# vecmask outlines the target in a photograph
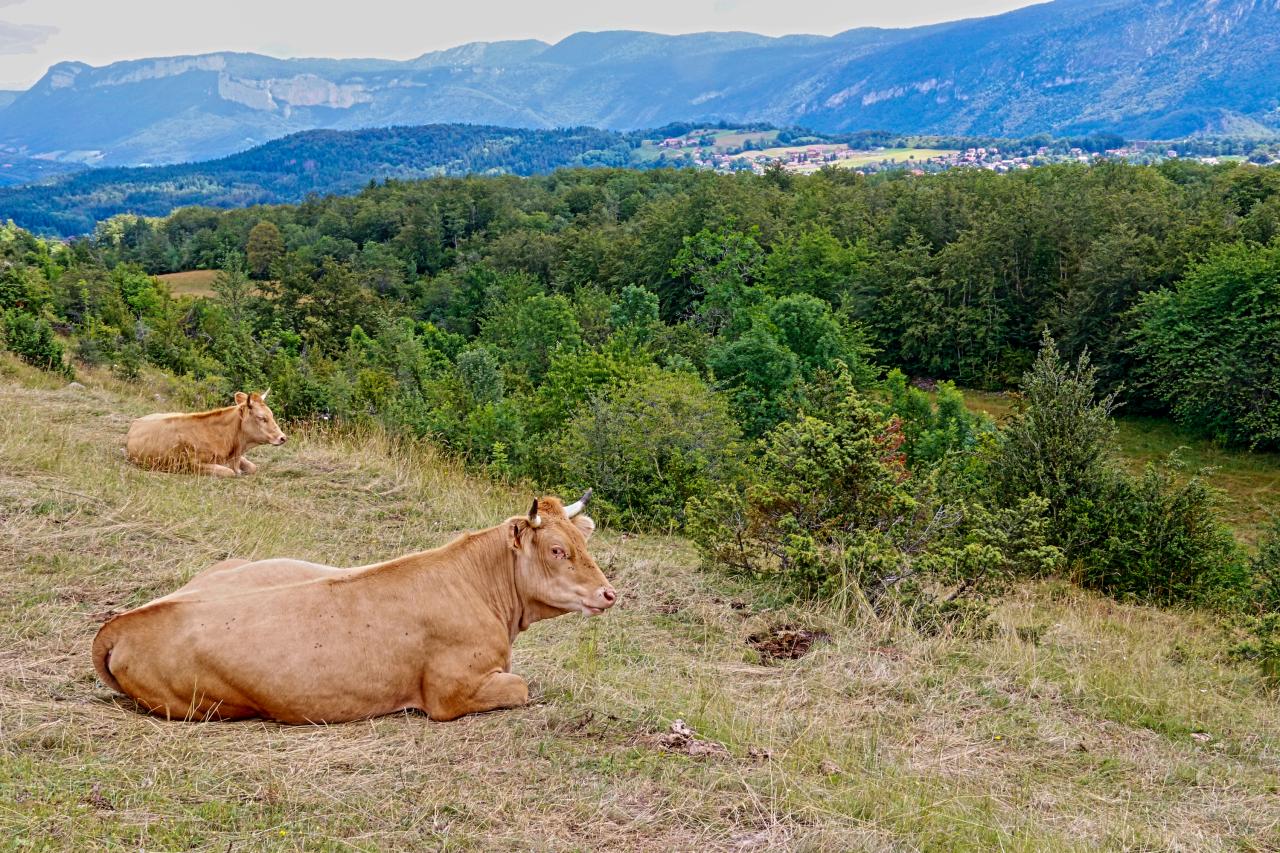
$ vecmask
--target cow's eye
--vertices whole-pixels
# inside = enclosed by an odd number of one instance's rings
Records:
[[[565,550],[559,546],[553,546],[551,550],[553,557],[557,559],[565,559],[567,555]]]

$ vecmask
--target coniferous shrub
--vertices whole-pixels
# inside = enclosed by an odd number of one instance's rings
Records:
[[[689,530],[706,563],[752,578],[772,581],[796,595],[832,598],[847,604],[863,603],[879,611],[904,604],[921,625],[936,628],[971,611],[961,602],[973,602],[1000,590],[1012,577],[1049,571],[1058,564],[1059,552],[1045,542],[1045,501],[1032,495],[1010,507],[986,508],[938,475],[912,479],[902,452],[903,436],[896,418],[887,417],[853,390],[823,418],[802,416],[778,426],[762,440],[759,467],[746,488],[728,488],[689,502]]]
[[[3,340],[6,347],[24,361],[37,367],[70,376],[71,368],[65,363],[63,347],[56,337],[48,320],[18,309],[10,309],[3,314]]]
[[[1232,600],[1247,581],[1247,573],[1232,535],[1217,517],[1215,496],[1198,476],[1181,483],[1168,466],[1151,466],[1137,479],[1119,463],[1114,445],[1113,396],[1098,397],[1094,370],[1083,353],[1072,366],[1062,360],[1051,337],[1046,332],[1038,358],[1023,379],[1021,405],[1000,431],[991,452],[988,467],[991,488],[1006,507],[1031,495],[1045,500],[1050,521],[1049,540],[1064,551],[1069,567],[1085,585],[1118,596],[1162,603],[1185,602],[1220,604]]]
[[[1083,584],[1117,597],[1167,604],[1185,602],[1232,607],[1249,585],[1247,566],[1230,530],[1218,518],[1216,496],[1199,475],[1181,481],[1179,465],[1152,463],[1139,478],[1118,470],[1113,472],[1099,502],[1087,513],[1073,513],[1074,522],[1088,529],[1096,537],[1091,549],[1082,555],[1081,566]]]

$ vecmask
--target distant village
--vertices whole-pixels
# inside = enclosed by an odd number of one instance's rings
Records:
[[[1030,169],[1034,166],[1066,162],[1091,163],[1106,160],[1147,163],[1179,158],[1179,151],[1156,143],[1133,142],[1121,147],[1093,153],[1076,147],[1065,149],[1038,148],[1032,153],[1015,153],[995,147],[971,147],[961,150],[893,148],[856,149],[842,143],[775,144],[768,148],[755,139],[755,147],[729,147],[717,143],[717,133],[707,131],[655,141],[664,158],[722,173],[745,171],[761,174],[773,166],[794,173],[810,173],[826,167],[846,168],[864,174],[888,170],[908,170],[917,175],[960,167],[983,168],[999,173]],[[1227,159],[1214,156],[1190,156],[1182,158],[1212,165]]]

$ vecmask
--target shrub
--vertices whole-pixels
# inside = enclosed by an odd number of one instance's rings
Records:
[[[1270,687],[1280,687],[1280,613],[1272,612],[1249,618],[1246,626],[1251,638],[1237,646],[1234,651],[1237,657],[1253,661],[1257,664],[1261,677]]]
[[[457,358],[456,369],[463,384],[470,392],[474,400],[479,403],[495,403],[503,397],[504,384],[499,362],[490,351],[484,348],[475,348],[460,353]]]
[[[1248,571],[1230,530],[1217,519],[1215,495],[1198,475],[1179,483],[1176,463],[1148,464],[1142,476],[1135,478],[1120,470],[1113,472],[1098,502],[1077,502],[1068,511],[1073,523],[1089,533],[1095,544],[1081,556],[1082,584],[1118,597],[1165,604],[1184,602],[1231,607],[1248,587]]]
[[[111,369],[114,376],[125,381],[133,382],[140,378],[143,365],[145,363],[141,346],[134,342],[129,342],[118,348],[116,358]]]
[[[1235,648],[1236,656],[1256,663],[1263,678],[1271,687],[1280,687],[1280,518],[1276,518],[1261,542],[1258,551],[1249,564],[1250,588],[1243,604],[1246,614],[1243,619],[1244,626],[1251,638]]]
[[[1006,506],[1033,494],[1047,501],[1050,541],[1061,548],[1083,584],[1117,596],[1161,603],[1184,602],[1226,605],[1239,595],[1247,576],[1231,532],[1217,519],[1214,495],[1198,476],[1179,484],[1171,465],[1150,465],[1140,479],[1129,474],[1115,458],[1112,397],[1096,398],[1094,370],[1083,353],[1072,368],[1063,362],[1047,333],[1037,360],[1023,380],[1023,402],[998,435],[987,467],[997,496]]]
[[[886,377],[884,386],[889,398],[888,410],[901,421],[904,438],[903,450],[911,467],[936,463],[950,452],[974,449],[979,433],[991,429],[990,419],[969,412],[965,406],[963,395],[949,380],[938,383],[936,404],[923,390],[908,386],[905,374],[894,368]]]
[[[1114,456],[1113,396],[1097,398],[1095,372],[1084,352],[1072,367],[1062,360],[1051,337],[1045,333],[1037,360],[1022,379],[1020,406],[1000,431],[989,469],[998,494],[1006,504],[1032,494],[1045,498],[1052,525],[1051,536],[1070,561],[1093,545],[1081,535],[1074,508],[1099,501],[1110,483]]]
[[[75,341],[75,358],[88,365],[96,366],[110,361],[115,355],[122,339],[118,330],[105,324],[95,316],[90,316],[81,327]]]
[[[999,589],[1012,574],[1040,572],[1057,564],[1058,552],[1044,544],[1044,500],[1031,497],[1013,507],[990,510],[945,493],[938,478],[922,478],[913,490],[900,448],[903,439],[897,425],[854,391],[825,420],[807,415],[779,426],[763,440],[758,479],[744,490],[721,489],[710,498],[690,501],[690,531],[706,562],[753,578],[774,580],[795,595],[835,598],[846,603],[862,601],[881,611],[895,604],[908,604],[920,624],[935,628],[970,611],[960,601],[974,601]]]
[[[6,347],[28,363],[41,368],[70,376],[71,370],[64,360],[63,347],[57,339],[49,322],[45,319],[17,309],[11,309],[3,314],[3,339]]]
[[[599,516],[643,529],[673,529],[683,523],[686,502],[736,478],[739,472],[739,432],[724,401],[690,374],[672,374],[650,367],[645,376],[613,386],[589,400],[567,425],[549,453],[557,468],[558,483],[566,492],[592,486],[598,494]]]
[[[1277,517],[1261,541],[1257,552],[1249,566],[1249,572],[1252,589],[1250,604],[1258,610],[1280,612],[1280,517]]]

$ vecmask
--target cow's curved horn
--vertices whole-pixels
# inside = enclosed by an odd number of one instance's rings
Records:
[[[584,510],[593,493],[593,488],[588,488],[578,501],[566,507],[564,511],[567,518],[572,519]]]
[[[531,528],[538,528],[542,526],[542,520],[538,512],[538,500],[535,496],[533,500],[532,505],[528,514],[528,522]]]
[[[261,393],[260,398],[263,402],[265,402],[270,392],[270,388],[268,388]]]

